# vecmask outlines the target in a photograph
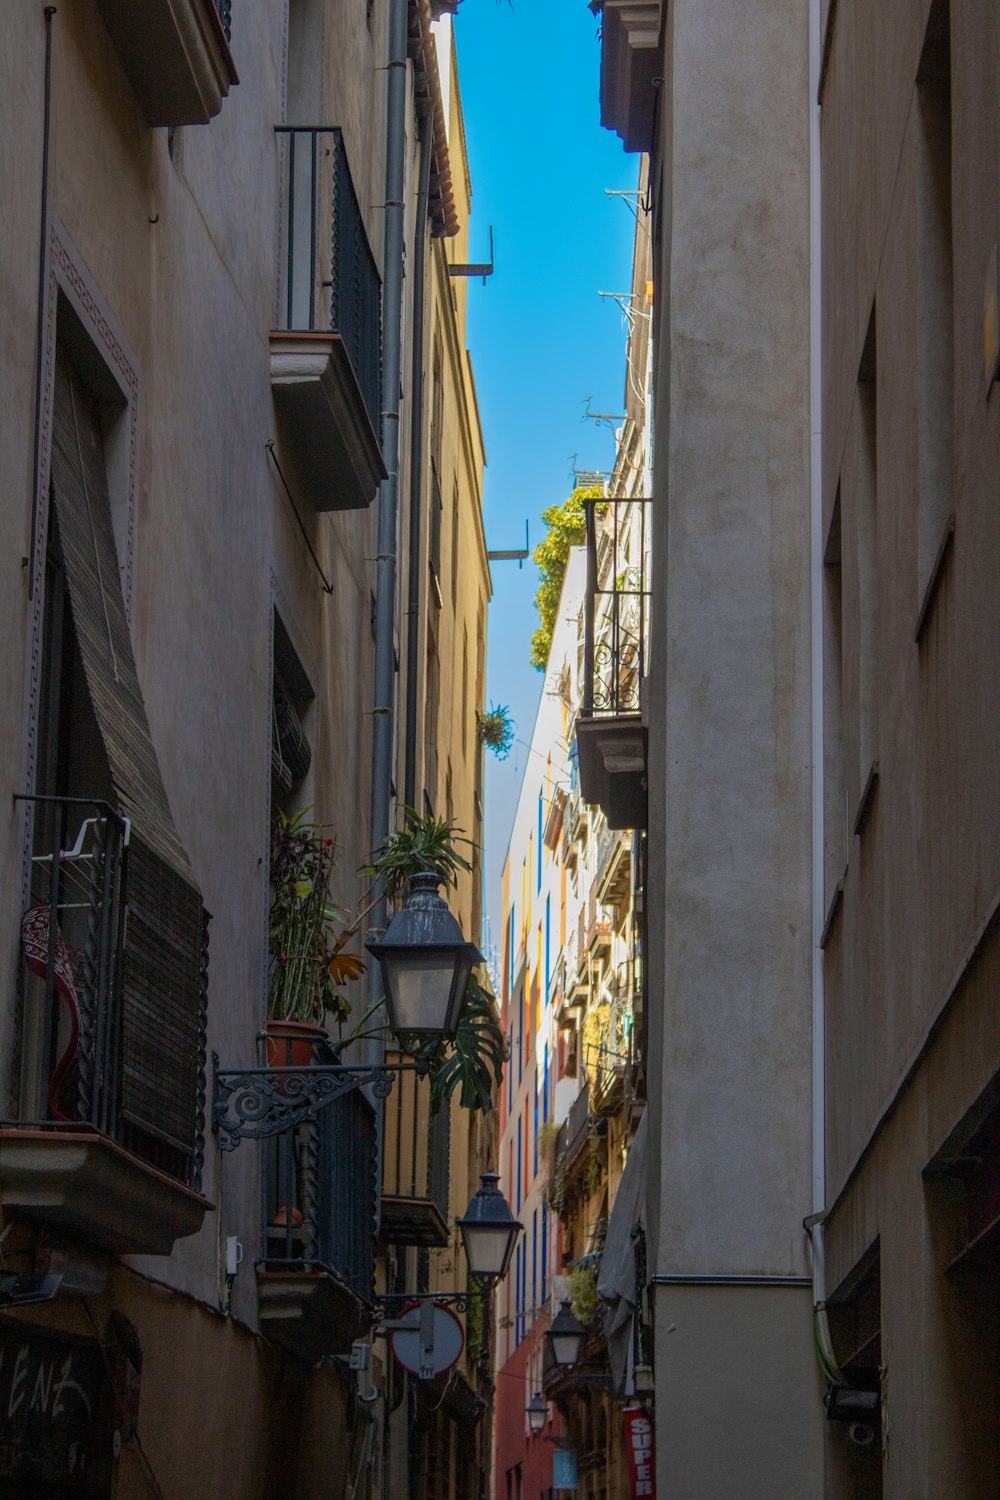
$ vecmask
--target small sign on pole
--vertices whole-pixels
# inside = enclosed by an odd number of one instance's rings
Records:
[[[414,1300],[403,1309],[399,1319],[392,1324],[389,1337],[390,1349],[397,1363],[419,1379],[428,1379],[450,1370],[460,1357],[464,1344],[464,1330],[460,1319],[446,1306],[428,1299]]]

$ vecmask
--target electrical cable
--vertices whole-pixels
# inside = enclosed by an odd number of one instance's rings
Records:
[[[330,596],[334,591],[333,587],[329,582],[314,550],[296,504],[275,453],[275,443],[273,439],[269,439],[265,445],[278,474],[293,511],[301,533],[314,565],[323,583],[323,591]]]

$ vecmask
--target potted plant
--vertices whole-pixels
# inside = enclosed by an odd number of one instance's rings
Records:
[[[327,1038],[326,1024],[328,1016],[343,1020],[351,1009],[336,985],[364,970],[363,959],[340,953],[332,935],[337,924],[343,924],[345,914],[331,903],[329,891],[336,855],[335,841],[307,816],[312,809],[304,808],[289,816],[279,810],[272,826],[271,865],[271,900],[268,929],[269,963],[267,1036],[270,1066],[306,1066],[312,1061],[317,1043]]]

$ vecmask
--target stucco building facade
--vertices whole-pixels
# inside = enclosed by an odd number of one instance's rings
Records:
[[[655,295],[654,346],[653,601],[644,718],[648,726],[648,1093],[653,1156],[646,1178],[659,1486],[673,1495],[985,1496],[996,1476],[994,1120],[1000,1041],[989,993],[995,919],[998,802],[987,726],[996,723],[996,315],[998,22],[994,6],[932,3],[742,7],[605,3],[602,13],[602,117],[631,150],[650,149]]]
[[[370,1333],[396,1242],[376,1238],[386,1131],[361,1093],[315,1132],[227,1149],[212,1128],[213,1071],[257,1066],[268,984],[269,834],[274,811],[309,807],[337,845],[332,900],[350,912],[365,893],[357,871],[373,844],[373,692],[379,636],[403,651],[380,712],[394,723],[385,798],[401,799],[409,761],[429,807],[476,831],[488,571],[480,518],[483,451],[464,329],[464,287],[447,269],[463,262],[470,197],[451,32],[428,5],[238,5],[182,0],[178,4],[21,6],[9,18],[0,179],[9,213],[0,260],[4,466],[1,738],[7,799],[0,825],[3,1097],[0,1166],[5,1272],[29,1278],[2,1292],[2,1370],[9,1381],[1,1480],[6,1493],[159,1494],[246,1496],[400,1493],[394,1474],[385,1344]],[[481,1140],[456,1108],[443,1141],[445,1219],[466,1206]],[[430,669],[446,687],[407,747],[407,635],[418,633],[419,705]],[[424,450],[412,462],[413,425],[396,419],[383,363],[396,317],[396,384],[441,394],[416,403]],[[387,134],[403,124],[401,246],[386,259]],[[454,558],[454,584],[433,597],[432,443],[443,479],[437,533]],[[464,1468],[452,1430],[444,1495],[475,1494],[480,1461],[473,1436]],[[380,560],[377,515],[394,482],[400,537],[393,576]],[[452,902],[469,937],[477,935],[479,894],[470,872]],[[295,1154],[297,1200],[272,1201],[275,1168]],[[404,607],[411,519],[421,574],[415,613]],[[425,241],[419,324],[414,276],[402,285],[402,254],[413,264]],[[461,1419],[478,1435],[485,1402],[473,1392]],[[387,104],[389,75],[405,80],[394,125]],[[398,457],[387,465],[387,421],[399,427]],[[352,1371],[352,1342],[370,1346]]]

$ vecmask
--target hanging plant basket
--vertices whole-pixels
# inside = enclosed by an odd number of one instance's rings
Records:
[[[497,758],[502,760],[506,758],[514,741],[515,725],[506,706],[497,706],[491,703],[485,713],[477,714],[477,732],[479,740],[496,754]]]

